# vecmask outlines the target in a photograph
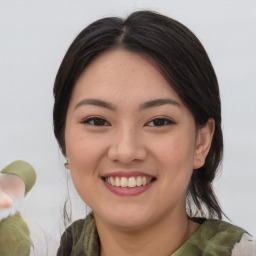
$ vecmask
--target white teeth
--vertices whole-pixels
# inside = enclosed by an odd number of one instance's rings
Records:
[[[120,182],[119,177],[116,177],[115,180],[115,184],[113,185],[117,186],[120,186]]]
[[[138,176],[140,177],[137,177],[137,186],[141,186],[142,184],[142,177]]]
[[[128,180],[128,187],[135,187],[136,186],[136,182],[135,177],[130,177]]]
[[[125,177],[121,177],[121,179],[120,183],[121,187],[127,187],[128,183],[128,179]]]
[[[143,176],[140,176],[136,177],[128,177],[130,178],[124,177],[107,177],[105,180],[105,181],[113,186],[122,187],[126,188],[127,187],[132,188],[138,186],[143,186],[149,184],[152,180],[152,178]]]
[[[110,177],[110,184],[114,186],[115,184],[114,178],[112,177]]]

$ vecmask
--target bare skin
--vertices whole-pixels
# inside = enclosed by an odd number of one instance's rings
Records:
[[[6,209],[12,206],[13,202],[12,198],[7,194],[1,190],[0,191],[0,210],[2,209]]]
[[[13,202],[13,198],[15,198],[19,196],[24,190],[24,183],[20,177],[16,175],[12,174],[0,174],[0,210],[2,209],[6,209],[12,206]]]
[[[80,196],[87,205],[93,210],[101,243],[101,256],[156,256],[166,256],[171,254],[185,242],[198,227],[196,223],[189,221],[186,212],[186,200],[187,190],[193,170],[199,168],[203,165],[211,144],[212,137],[214,132],[214,120],[209,119],[204,127],[197,128],[193,116],[170,85],[148,58],[123,50],[114,50],[105,53],[94,60],[80,77],[75,86],[67,113],[65,132],[66,151],[69,162],[67,166],[70,170],[73,182]],[[112,184],[107,180],[108,176],[113,179],[130,177],[134,180],[140,176],[153,177],[143,192],[129,194],[129,191],[135,191],[141,184],[134,188],[124,188],[118,184]]]
[[[106,256],[111,255],[115,256],[120,255],[127,256],[131,255],[138,256],[142,256],[146,255],[150,256],[159,255],[163,255],[169,256],[179,248],[196,230],[199,226],[199,224],[188,220],[184,222],[184,218],[180,218],[179,221],[175,222],[175,223],[171,220],[169,220],[169,229],[166,229],[167,221],[163,219],[162,223],[157,223],[151,226],[147,229],[141,230],[135,230],[128,232],[127,231],[114,229],[109,226],[105,227],[105,226],[98,222],[97,227],[101,237],[103,238],[101,241],[101,256]]]

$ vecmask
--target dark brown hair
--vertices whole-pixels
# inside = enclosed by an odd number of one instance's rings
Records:
[[[206,159],[204,166],[194,171],[188,189],[188,211],[191,216],[195,214],[191,206],[195,205],[196,211],[205,216],[221,219],[222,212],[213,190],[212,184],[222,158],[223,150],[223,142],[221,124],[221,104],[217,79],[214,70],[206,52],[197,37],[187,28],[177,21],[157,13],[149,11],[139,11],[131,14],[128,18],[124,20],[120,18],[112,17],[100,19],[86,27],[75,39],[69,48],[61,64],[57,74],[54,86],[54,95],[55,99],[53,115],[54,127],[54,131],[56,138],[63,153],[65,156],[65,142],[64,138],[66,115],[71,95],[75,84],[77,80],[86,67],[100,54],[110,49],[119,48],[145,55],[150,57],[178,95],[194,116],[195,122],[198,127],[203,126],[212,117],[215,121],[215,132],[213,138],[211,147]],[[206,215],[204,208],[208,211]]]

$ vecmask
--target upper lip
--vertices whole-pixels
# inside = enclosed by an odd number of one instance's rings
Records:
[[[110,177],[128,177],[126,178],[133,177],[140,177],[138,176],[146,177],[155,178],[154,176],[143,172],[137,171],[115,171],[117,172],[112,172],[105,174],[100,177],[104,178],[103,177],[105,178]]]

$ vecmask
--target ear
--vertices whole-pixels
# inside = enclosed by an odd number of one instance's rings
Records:
[[[214,134],[215,126],[215,120],[212,118],[211,117],[203,127],[199,128],[196,141],[196,146],[194,154],[194,169],[196,169],[200,168],[204,165],[205,161],[206,158],[211,146],[212,139]]]

